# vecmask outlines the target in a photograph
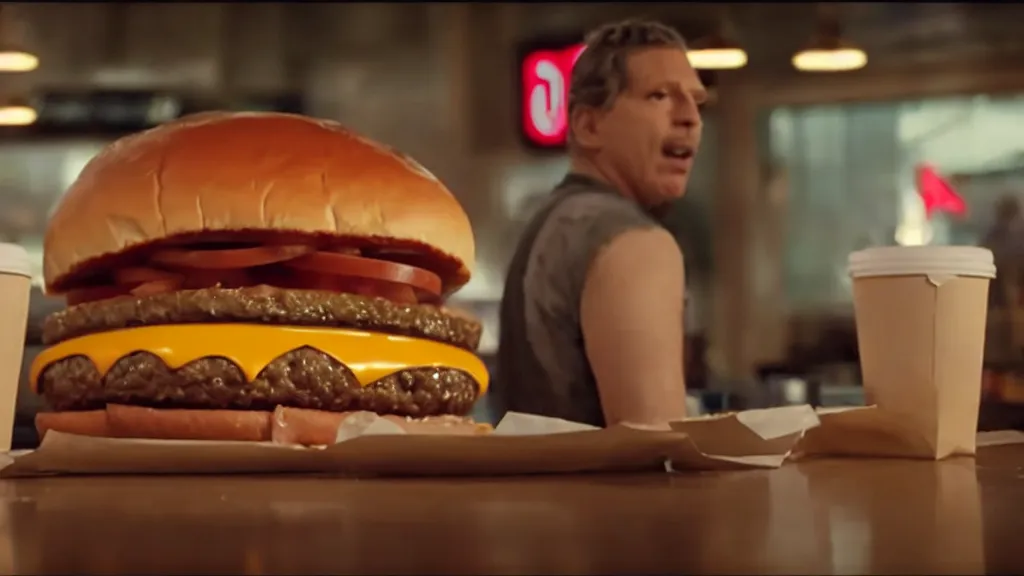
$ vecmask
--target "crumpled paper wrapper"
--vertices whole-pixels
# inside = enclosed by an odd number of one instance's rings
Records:
[[[1024,433],[1010,430],[977,433],[974,437],[962,438],[940,451],[935,444],[935,434],[927,435],[905,418],[874,406],[843,408],[820,408],[816,410],[821,425],[807,431],[793,451],[792,459],[815,457],[880,457],[940,460],[950,456],[974,456],[977,448],[1007,444],[1024,443]]]
[[[486,436],[438,436],[405,434],[399,427],[369,412],[347,420],[338,430],[337,443],[324,448],[305,448],[267,443],[149,440],[87,437],[50,431],[37,451],[21,454],[7,453],[0,476],[5,478],[60,474],[215,474],[238,473],[333,473],[358,476],[405,475],[425,476],[546,474],[654,470],[672,471],[771,468],[782,466],[806,431],[819,425],[818,417],[810,406],[795,406],[684,420],[658,430],[621,425],[602,429],[569,421],[511,412]]]

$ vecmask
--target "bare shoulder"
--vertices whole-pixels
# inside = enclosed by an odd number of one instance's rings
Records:
[[[630,275],[650,281],[660,279],[677,279],[682,287],[683,257],[678,244],[669,232],[659,227],[646,227],[631,230],[621,233],[606,244],[594,260],[588,275],[596,279],[605,277],[614,278]],[[648,282],[634,282],[633,285],[642,285]]]
[[[684,299],[685,274],[682,252],[672,235],[658,226],[628,230],[616,236],[599,251],[586,275],[581,296],[581,318],[584,322],[585,331],[624,329],[628,326],[643,328],[648,334],[655,335],[680,326]]]

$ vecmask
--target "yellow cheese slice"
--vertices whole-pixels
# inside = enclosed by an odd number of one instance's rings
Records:
[[[364,386],[402,370],[426,367],[443,367],[461,370],[469,374],[479,384],[481,396],[488,388],[489,378],[487,368],[475,354],[456,347],[429,340],[348,329],[242,324],[186,324],[140,327],[97,333],[67,340],[46,349],[35,358],[30,373],[32,389],[36,392],[40,375],[47,366],[61,359],[81,355],[89,358],[101,374],[105,374],[120,358],[135,352],[148,352],[157,356],[171,369],[177,369],[202,357],[223,357],[236,364],[251,382],[272,361],[287,352],[307,346],[317,349],[347,366]]]

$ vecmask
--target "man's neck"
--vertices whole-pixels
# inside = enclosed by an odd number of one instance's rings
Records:
[[[604,184],[623,197],[636,201],[636,198],[627,187],[619,183],[618,179],[614,178],[612,174],[604,172],[594,162],[587,158],[582,156],[573,155],[571,158],[570,169],[571,173],[578,174],[595,180]],[[667,204],[656,206],[644,206],[645,210],[657,219],[663,219],[672,205]]]
[[[600,182],[615,190],[619,194],[628,198],[632,198],[632,196],[626,187],[619,182],[611,175],[602,170],[593,162],[589,159],[584,157],[574,155],[571,159],[570,168],[570,172],[591,178]]]

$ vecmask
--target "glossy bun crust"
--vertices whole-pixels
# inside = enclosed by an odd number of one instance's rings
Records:
[[[91,160],[64,196],[50,219],[44,242],[44,278],[49,292],[59,292],[75,285],[94,267],[163,239],[213,231],[271,231],[368,240],[376,244],[423,252],[431,256],[448,292],[468,282],[474,261],[474,240],[469,221],[459,202],[438,179],[409,157],[348,130],[335,122],[279,113],[205,113],[184,118],[114,142]]]

